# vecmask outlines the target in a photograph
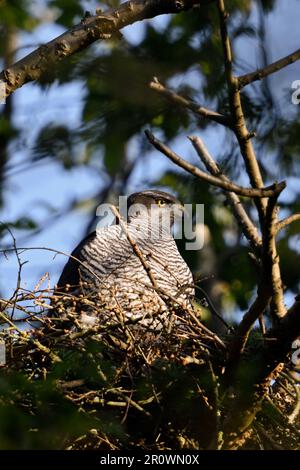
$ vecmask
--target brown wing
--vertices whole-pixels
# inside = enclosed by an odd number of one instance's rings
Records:
[[[80,274],[79,270],[80,266],[80,262],[82,258],[82,251],[83,247],[91,242],[95,239],[96,235],[96,230],[83,239],[79,244],[73,251],[68,261],[64,267],[57,284],[57,287],[54,294],[65,292],[66,285],[70,286],[68,292],[75,290],[79,286],[80,282]]]

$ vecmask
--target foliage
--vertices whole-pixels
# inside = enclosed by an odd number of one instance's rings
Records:
[[[117,318],[106,325],[102,324],[89,329],[81,328],[72,313],[67,310],[57,318],[42,319],[39,328],[26,333],[13,334],[13,331],[0,334],[7,345],[7,364],[0,369],[0,440],[2,449],[92,449],[109,450],[138,448],[148,450],[193,449],[215,449],[222,445],[222,426],[228,412],[224,391],[226,386],[226,381],[222,372],[225,362],[223,347],[208,333],[204,333],[197,322],[186,313],[180,313],[172,330],[168,331],[164,327],[152,337],[147,328],[139,323],[121,325]],[[295,387],[288,366],[272,386],[261,410],[242,447],[246,449],[298,448],[300,439],[297,423],[287,424],[283,416],[292,413],[296,402],[295,395]],[[250,376],[252,366],[257,367],[252,357],[242,368],[244,379]],[[34,294],[40,303],[48,292],[39,291]],[[33,324],[32,313],[28,312],[25,316],[29,324]],[[253,339],[249,346],[248,357],[253,346]]]

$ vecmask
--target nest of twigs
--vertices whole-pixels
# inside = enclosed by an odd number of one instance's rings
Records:
[[[24,317],[21,323],[8,316],[11,310],[1,314],[5,326],[0,333],[0,339],[6,344],[6,363],[0,367],[0,440],[2,449],[94,449],[107,450],[136,448],[151,450],[188,449],[216,449],[222,446],[222,421],[226,416],[226,403],[223,399],[227,385],[222,382],[226,357],[226,343],[202,324],[197,312],[171,311],[172,323],[153,331],[140,320],[98,322],[91,327],[82,326],[77,312],[67,308],[57,316],[47,316],[49,309],[42,299],[50,296],[44,292],[22,293],[22,302],[34,299],[40,310],[27,312],[26,322],[31,329],[24,329]],[[299,389],[286,368],[273,384],[254,423],[244,439],[243,448],[299,448],[299,421],[297,408],[299,401]]]

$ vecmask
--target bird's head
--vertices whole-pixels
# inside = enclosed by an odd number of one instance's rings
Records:
[[[143,219],[147,218],[149,220],[155,225],[163,225],[167,228],[170,229],[177,218],[181,217],[184,210],[183,206],[180,201],[170,194],[162,191],[152,189],[154,190],[147,190],[131,194],[128,198],[127,202],[128,220],[131,221],[134,219]]]

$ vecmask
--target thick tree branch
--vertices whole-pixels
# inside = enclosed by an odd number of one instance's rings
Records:
[[[249,217],[236,193],[232,192],[224,191],[226,198],[232,209],[234,215],[243,233],[249,242],[255,253],[260,252],[262,242],[257,229]],[[215,176],[224,181],[230,182],[230,180],[223,174],[205,146],[203,142],[199,137],[191,136],[190,139],[199,156],[207,169],[213,176]]]
[[[279,259],[276,248],[277,196],[268,200],[262,232],[263,236],[262,263],[262,269],[261,278],[259,282],[256,300],[243,318],[228,347],[229,352],[227,377],[235,389],[235,399],[233,403],[228,396],[230,411],[224,423],[224,447],[228,449],[236,449],[242,445],[246,431],[252,423],[261,406],[262,401],[267,392],[270,383],[276,376],[280,363],[284,360],[290,349],[293,341],[300,335],[300,305],[299,298],[296,298],[296,303],[287,313],[284,305],[282,284],[279,263]],[[267,334],[265,347],[259,353],[259,357],[255,359],[256,365],[249,368],[250,372],[247,382],[241,379],[245,359],[241,356],[253,324],[264,311],[270,302],[272,314],[277,316],[279,320],[273,329]]]
[[[233,57],[231,45],[227,29],[227,24],[228,14],[225,8],[224,0],[218,0],[218,6],[220,23],[221,39],[222,39],[225,67],[225,72],[229,95],[229,100],[231,115],[233,122],[233,129],[237,138],[251,184],[255,188],[260,188],[264,186],[262,176],[251,140],[252,135],[249,132],[246,126],[245,119],[242,107],[240,93],[238,87],[238,80],[233,73]],[[259,213],[260,219],[262,222],[267,203],[265,199],[255,201]]]
[[[257,70],[253,72],[238,77],[238,88],[241,89],[247,85],[264,78],[271,74],[272,74],[293,63],[300,59],[300,48],[285,57],[280,59],[265,67]]]
[[[237,185],[230,181],[223,180],[218,177],[213,176],[206,173],[201,170],[180,157],[168,147],[160,141],[147,129],[145,133],[149,141],[155,148],[161,152],[177,165],[202,180],[210,184],[218,187],[224,190],[235,193],[242,196],[256,198],[271,197],[281,192],[285,188],[286,184],[285,182],[276,183],[270,187],[262,188],[245,188]]]
[[[122,4],[118,8],[93,16],[89,16],[83,19],[80,23],[53,40],[35,50],[25,57],[1,72],[0,77],[6,84],[6,96],[8,96],[23,85],[34,80],[38,80],[41,76],[51,65],[84,49],[94,42],[100,39],[106,39],[126,26],[139,21],[155,17],[163,14],[178,13],[192,8],[196,6],[204,5],[210,3],[215,0],[131,0]]]
[[[284,305],[283,290],[283,286],[281,278],[279,259],[279,256],[277,252],[276,241],[276,237],[277,229],[276,231],[277,217],[277,196],[269,199],[266,211],[266,214],[264,224],[262,228],[263,240],[263,255],[262,260],[266,286],[270,283],[271,299],[271,312],[277,317],[282,318],[286,313],[286,309]]]
[[[231,127],[231,120],[230,116],[227,116],[214,111],[199,105],[199,104],[182,96],[178,94],[172,90],[165,87],[155,78],[150,83],[150,88],[163,96],[171,102],[178,106],[183,107],[192,111],[196,114],[202,117],[210,120],[229,128]]]
[[[283,290],[280,271],[279,260],[276,247],[276,219],[277,205],[276,207],[277,196],[269,199],[263,228],[262,249],[262,260],[261,275],[258,283],[257,296],[254,302],[241,321],[234,335],[231,339],[229,346],[229,352],[228,363],[234,370],[238,362],[246,344],[251,330],[255,322],[264,312],[270,303],[272,314],[276,317],[281,318],[285,316],[286,310],[284,305]]]
[[[229,399],[230,410],[225,420],[224,427],[224,441],[223,448],[233,450],[238,448],[243,444],[245,434],[252,423],[261,407],[262,402],[268,391],[271,381],[275,379],[281,366],[281,363],[284,362],[291,349],[293,341],[300,336],[300,296],[296,296],[296,301],[287,313],[269,333],[264,347],[254,359],[253,365],[249,369],[249,359],[247,360],[248,368],[248,379],[245,384],[243,368],[246,364],[241,364],[239,373],[236,379],[237,389],[231,395]]]

